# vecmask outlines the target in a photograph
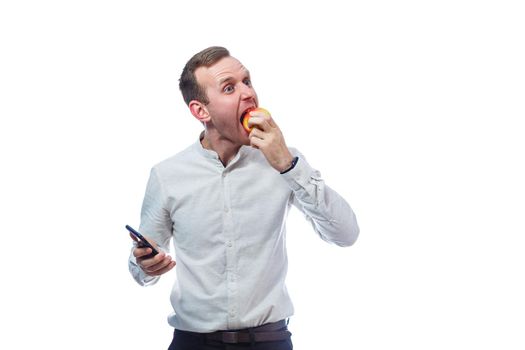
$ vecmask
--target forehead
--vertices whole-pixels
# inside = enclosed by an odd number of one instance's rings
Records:
[[[199,67],[195,72],[196,79],[201,84],[206,86],[217,85],[226,80],[239,78],[249,74],[248,70],[242,65],[240,61],[233,57],[229,56],[221,59],[209,67]]]

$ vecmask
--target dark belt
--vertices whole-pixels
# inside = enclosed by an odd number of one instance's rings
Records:
[[[265,342],[277,341],[289,339],[292,333],[287,330],[287,320],[282,320],[274,323],[269,323],[261,326],[239,330],[225,331],[219,331],[211,333],[206,333],[205,337],[210,340],[218,341],[229,344],[238,343]]]

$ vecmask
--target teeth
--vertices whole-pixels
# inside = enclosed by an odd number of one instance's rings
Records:
[[[256,107],[251,107],[247,109],[241,114],[240,121],[240,122],[244,129],[248,132],[250,132],[252,128],[248,127],[247,123],[248,121],[246,118],[249,112],[250,112],[256,109]]]
[[[245,116],[251,111],[255,109],[255,107],[250,107],[248,108],[242,113],[240,118],[241,122],[242,122]]]

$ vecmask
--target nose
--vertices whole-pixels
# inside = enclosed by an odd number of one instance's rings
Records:
[[[256,95],[255,91],[254,91],[253,87],[242,84],[241,97],[243,100],[254,99]]]

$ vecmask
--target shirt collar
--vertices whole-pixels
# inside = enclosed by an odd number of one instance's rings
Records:
[[[201,141],[203,139],[204,135],[204,131],[202,131],[199,136],[197,141],[194,146],[198,153],[205,157],[205,158],[212,159],[216,160],[220,162],[219,156],[216,152],[212,150],[206,149],[202,146]],[[243,157],[248,153],[250,148],[249,146],[243,146],[245,145],[241,146],[238,152],[229,164],[232,164],[236,162],[239,158]]]
[[[198,152],[198,153],[207,158],[219,160],[218,154],[215,151],[206,149],[202,146],[201,141],[203,139],[204,135],[204,131],[202,131],[199,136],[197,142],[195,143],[195,147]]]

